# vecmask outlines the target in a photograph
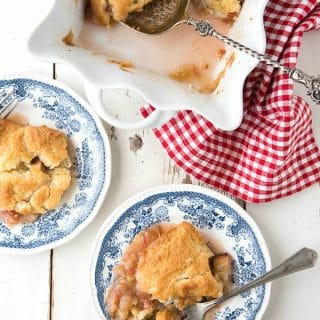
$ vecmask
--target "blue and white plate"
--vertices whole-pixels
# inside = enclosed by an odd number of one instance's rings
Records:
[[[72,180],[70,188],[66,191],[58,208],[40,216],[34,223],[18,225],[13,228],[9,228],[0,221],[0,252],[5,252],[19,254],[35,253],[56,247],[72,239],[94,219],[101,205],[109,186],[111,174],[111,156],[108,138],[100,121],[86,102],[65,86],[56,81],[35,77],[29,76],[17,76],[0,79],[0,95],[3,96],[7,93],[12,92],[13,97],[18,103],[14,112],[28,117],[30,124],[37,126],[43,125],[63,131],[69,139],[70,154],[73,163],[72,170]]]
[[[219,247],[223,247],[234,258],[234,280],[236,286],[243,285],[269,270],[271,266],[269,253],[262,235],[255,223],[243,209],[230,199],[216,192],[201,187],[189,185],[169,185],[152,189],[137,195],[130,199],[113,212],[100,231],[94,249],[91,272],[91,284],[94,302],[101,319],[110,319],[106,313],[104,303],[105,293],[110,284],[113,266],[117,263],[123,252],[137,233],[155,224],[163,222],[178,223],[184,220],[189,222],[201,230],[204,235],[209,238]],[[261,318],[267,306],[270,294],[270,284],[250,291],[227,302],[220,307],[215,315],[215,320],[257,320]]]

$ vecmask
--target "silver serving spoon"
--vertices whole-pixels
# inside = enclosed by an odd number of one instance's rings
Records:
[[[202,303],[198,303],[192,306],[188,307],[184,310],[188,320],[200,320],[204,319],[205,314],[211,309],[217,305],[227,300],[244,292],[271,281],[290,274],[296,272],[309,268],[314,267],[318,256],[315,251],[307,248],[303,248],[295,254],[289,258],[277,267],[262,276],[257,278],[251,282],[241,287],[235,289],[227,293],[221,297],[217,299],[207,302]]]
[[[144,7],[143,11],[131,13],[125,22],[121,23],[138,32],[153,35],[157,35],[165,33],[181,24],[186,24],[191,26],[202,36],[213,36],[219,39],[228,45],[255,58],[259,61],[280,69],[289,75],[290,78],[295,82],[303,84],[308,89],[307,94],[318,104],[320,104],[320,75],[318,78],[311,76],[296,68],[290,68],[278,62],[227,37],[216,31],[213,25],[207,21],[198,20],[188,16],[188,9],[190,0],[155,0]]]

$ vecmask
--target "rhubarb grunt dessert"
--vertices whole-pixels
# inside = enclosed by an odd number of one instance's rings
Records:
[[[184,317],[183,312],[184,308],[195,303],[219,297],[227,290],[231,282],[232,268],[232,259],[227,253],[215,254],[199,231],[191,224],[187,222],[181,222],[180,224],[167,226],[160,224],[139,233],[127,248],[118,264],[113,268],[113,281],[105,296],[106,310],[112,319],[121,320],[141,320],[145,319],[166,320],[180,320]]]
[[[35,127],[30,125],[24,126],[14,123],[8,120],[0,119],[0,217],[8,226],[12,226],[22,222],[32,222],[40,215],[57,207],[63,194],[69,187],[71,180],[71,175],[70,171],[71,163],[67,149],[68,145],[65,135],[60,131],[43,126]]]

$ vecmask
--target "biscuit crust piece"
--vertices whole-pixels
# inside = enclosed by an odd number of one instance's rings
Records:
[[[29,214],[41,214],[56,207],[60,201],[65,190],[69,187],[71,180],[70,168],[71,164],[67,148],[67,140],[63,133],[57,130],[42,126],[38,127],[30,126],[23,127],[4,119],[0,119],[0,209],[6,211],[13,211],[22,215]]]
[[[212,14],[217,17],[220,18],[225,18],[229,16],[227,15],[234,14],[239,14],[239,13],[241,9],[241,4],[239,0],[194,0],[196,4],[200,4],[200,7],[204,9],[207,13]]]
[[[223,284],[212,274],[210,266],[209,259],[214,256],[213,252],[209,249],[204,239],[196,229],[190,223],[182,222],[161,236],[150,245],[140,257],[136,273],[137,287],[143,292],[151,294],[153,299],[156,299],[163,303],[173,302],[177,308],[181,310],[188,305],[201,301],[203,297],[216,298],[222,295],[223,291]]]
[[[90,4],[93,12],[96,18],[101,25],[109,27],[111,26],[112,19],[111,18],[111,9],[108,1],[104,0],[90,0]]]
[[[181,316],[177,311],[173,310],[164,309],[156,313],[155,320],[181,320],[182,317]]]
[[[142,10],[145,5],[153,0],[90,0],[90,2],[93,12],[99,23],[105,26],[111,26],[112,20],[113,19],[117,21],[125,21],[127,17],[130,13]]]

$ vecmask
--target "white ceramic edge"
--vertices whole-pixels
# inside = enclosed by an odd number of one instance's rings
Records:
[[[156,128],[161,126],[170,120],[178,111],[165,111],[158,109],[156,109],[152,112],[145,118],[141,120],[131,123],[119,120],[114,116],[110,113],[109,113],[102,100],[103,90],[98,88],[94,85],[88,81],[84,80],[84,87],[87,98],[92,106],[94,106],[96,112],[103,120],[112,125],[120,129],[127,130],[136,130]]]
[[[261,47],[257,48],[252,48],[254,49],[260,53],[265,53],[267,45],[266,40],[267,42],[266,35],[264,21],[264,15],[266,6],[269,1],[270,0],[259,0],[261,1],[256,4],[261,6],[261,10],[258,10],[259,15],[260,14],[258,19],[259,21],[258,26],[257,24],[258,29],[256,33],[260,34],[261,40]],[[252,66],[248,66],[246,74],[244,73],[242,74],[242,78],[240,77],[242,84],[243,85],[238,88],[241,90],[241,99],[242,107],[237,121],[235,120],[232,127],[232,125],[231,125],[227,127],[220,125],[218,127],[223,130],[230,131],[235,130],[241,125],[243,118],[243,91],[245,86],[245,82],[247,78],[253,70],[257,67],[260,62],[256,61]],[[245,53],[241,53],[235,49],[233,50],[241,54]],[[232,38],[232,35],[228,35],[231,36]]]
[[[97,201],[91,213],[86,220],[82,223],[71,233],[65,237],[49,244],[47,244],[37,248],[27,249],[6,248],[0,247],[0,253],[16,255],[28,255],[42,252],[56,248],[68,242],[73,239],[91,223],[99,212],[103,202],[105,200],[111,181],[112,166],[111,149],[109,139],[100,119],[85,100],[64,84],[58,81],[43,77],[31,73],[26,73],[6,75],[0,73],[0,80],[10,80],[20,78],[24,78],[43,82],[56,87],[60,88],[65,91],[78,101],[90,114],[98,128],[103,140],[105,148],[105,162],[106,166],[105,175],[105,183]]]
[[[203,115],[217,127],[223,130],[234,130],[240,126],[243,116],[243,88],[245,80],[250,73],[258,64],[258,62],[251,63],[246,61],[246,72],[243,72],[242,77],[240,77],[242,85],[237,86],[237,95],[241,97],[241,101],[237,102],[238,106],[233,114],[235,119],[229,119],[227,124],[222,121],[208,117],[208,116],[205,112],[201,113],[201,106],[194,106],[194,107],[186,105],[182,110],[193,110],[193,111]],[[134,90],[152,105],[159,109],[164,111],[169,109],[174,110],[181,110],[181,102],[178,106],[176,101],[168,102],[163,98],[162,102],[153,97],[155,95],[149,90],[145,90],[135,82],[141,82],[127,78],[120,81],[113,81],[103,85],[103,89],[128,88]],[[39,28],[41,28],[42,24],[46,22],[47,18],[51,16],[55,12],[58,1],[55,0],[52,7],[47,16],[32,33],[28,42],[28,48],[31,54],[39,58],[40,57],[45,60],[56,61],[63,63],[67,63],[74,67],[82,76],[98,88],[102,87],[94,82],[91,75],[83,67],[73,60],[68,57],[68,55],[63,58],[49,52],[39,54],[33,47],[32,41]],[[261,0],[257,3],[258,13],[259,15],[257,21],[259,21],[256,26],[257,30],[254,34],[259,34],[259,44],[261,41],[261,47],[257,48],[253,48],[260,52],[264,52],[266,47],[266,38],[263,20],[264,11],[268,0]]]
[[[171,184],[167,185],[162,185],[148,189],[132,196],[116,208],[105,221],[99,231],[93,243],[91,258],[90,273],[90,284],[92,297],[95,308],[101,320],[105,320],[106,319],[102,312],[97,298],[95,284],[95,267],[103,239],[106,233],[121,215],[124,212],[130,208],[134,204],[142,200],[155,194],[167,192],[179,192],[188,191],[201,193],[215,198],[227,204],[233,209],[249,224],[255,235],[263,253],[267,271],[271,270],[271,258],[265,239],[256,223],[248,213],[239,205],[234,201],[226,196],[214,190],[199,186],[183,184]],[[271,289],[271,283],[267,283],[265,286],[265,296],[257,314],[255,320],[260,320],[265,312],[270,299]]]

